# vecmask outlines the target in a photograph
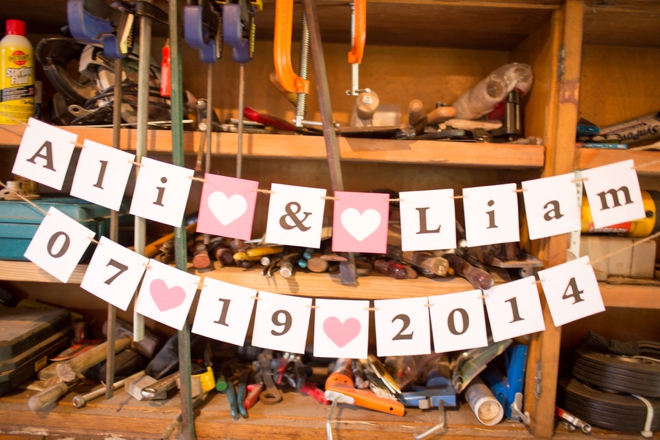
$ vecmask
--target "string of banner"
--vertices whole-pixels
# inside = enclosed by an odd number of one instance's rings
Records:
[[[201,291],[191,332],[236,345],[243,345],[255,306],[252,346],[303,354],[313,308],[314,312],[314,356],[325,357],[367,358],[370,312],[374,313],[378,356],[430,354],[432,333],[434,352],[445,352],[487,346],[486,311],[494,342],[545,330],[537,284],[541,284],[556,327],[605,310],[593,268],[587,256],[538,272],[539,280],[528,277],[486,289],[423,297],[368,301],[316,299],[269,293],[191,274],[140,255],[102,236],[97,242],[94,232],[51,206],[25,252],[25,257],[62,282],[67,281],[91,242],[98,244],[82,280],[81,288],[126,311],[139,287],[134,311],[181,331],[197,293]],[[319,249],[326,199],[334,202],[332,245],[333,252],[386,253],[390,195],[341,191],[328,198],[326,190],[273,183],[270,190],[258,190],[258,182],[210,174],[196,179],[192,170],[143,157],[138,164],[133,154],[88,140],[78,145],[77,135],[31,118],[21,140],[12,173],[60,190],[75,147],[82,147],[70,191],[71,195],[113,210],[119,209],[133,165],[140,167],[129,212],[134,215],[180,228],[192,180],[203,182],[196,232],[249,240],[258,192],[270,194],[266,232],[267,242]],[[459,196],[451,189],[400,192],[400,208],[402,251],[418,251],[456,248],[454,199],[463,199],[468,247],[519,241],[517,193],[522,192],[531,240],[580,230],[580,209],[576,195],[576,181],[583,181],[595,228],[642,218],[646,215],[633,160],[629,160],[582,171],[580,180],[572,173],[522,182],[520,190],[515,183],[463,189]]]

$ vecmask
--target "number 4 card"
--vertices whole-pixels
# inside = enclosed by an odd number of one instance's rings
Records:
[[[92,258],[81,284],[82,288],[124,311],[128,308],[145,270],[149,259],[134,252],[103,236]]]
[[[597,280],[588,256],[541,271],[538,273],[543,289],[555,326],[559,327],[570,322],[604,311],[605,309]]]

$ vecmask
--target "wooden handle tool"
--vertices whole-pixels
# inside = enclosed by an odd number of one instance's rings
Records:
[[[76,379],[77,375],[80,374],[91,367],[106,359],[107,353],[107,342],[104,342],[90,350],[74,358],[69,361],[63,362],[57,365],[56,370],[58,377],[65,382],[70,382]],[[126,336],[115,340],[115,353],[120,351],[129,346],[132,341],[131,337]]]
[[[449,263],[445,258],[436,256],[423,252],[416,252],[404,251],[394,246],[388,245],[387,250],[387,255],[410,265],[429,271],[438,276],[446,276],[449,268]]]

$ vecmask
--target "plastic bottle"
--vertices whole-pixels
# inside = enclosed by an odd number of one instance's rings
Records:
[[[494,71],[475,86],[460,96],[452,105],[457,111],[456,119],[476,119],[492,111],[496,105],[505,99],[508,93],[515,89],[519,90],[521,96],[530,90],[533,80],[531,66],[519,63],[512,63],[503,66]]]
[[[0,40],[0,124],[18,124],[26,121],[35,113],[34,62],[32,45],[26,37],[26,25],[24,21],[11,19],[6,21],[6,36]]]

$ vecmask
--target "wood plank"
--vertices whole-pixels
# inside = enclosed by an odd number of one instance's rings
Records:
[[[660,152],[654,151],[616,150],[581,148],[576,148],[574,161],[573,165],[575,169],[583,170],[631,159],[633,160],[637,169],[637,173],[641,175],[651,175],[660,173]]]
[[[660,309],[660,287],[650,286],[624,285],[616,285],[604,283],[599,283],[601,294],[606,307],[631,308],[654,309]]]
[[[216,271],[197,274],[199,275],[246,287],[275,293],[311,297],[378,299],[389,299],[407,297],[419,297],[473,290],[472,286],[465,280],[459,277],[435,278],[420,277],[414,280],[396,280],[377,273],[359,278],[356,286],[342,286],[338,274],[320,274],[303,271],[296,272],[294,276],[287,279],[276,274],[272,279],[261,275],[261,268],[245,269],[234,267],[219,268],[215,261]],[[57,283],[61,283],[31,262],[0,261],[0,281],[23,281]],[[80,284],[87,268],[87,265],[78,265],[67,284]],[[497,284],[505,281],[494,275]]]
[[[75,409],[71,403],[72,393],[62,399],[56,407],[45,413],[46,417],[35,418],[35,413],[27,409],[27,399],[34,393],[30,391],[14,393],[0,398],[0,433],[35,434],[50,436],[65,434],[90,438],[158,438],[169,422],[175,418],[178,412],[179,397],[175,392],[172,398],[166,401],[140,402],[133,399],[121,388],[111,400],[96,399],[82,409]],[[312,439],[325,438],[326,422],[329,408],[296,391],[285,389],[283,393],[284,400],[276,405],[264,405],[258,402],[249,412],[249,419],[233,421],[230,416],[228,401],[224,395],[213,393],[196,414],[195,426],[197,438],[284,439]],[[382,438],[405,439],[425,431],[439,422],[438,410],[424,411],[409,408],[403,418],[359,408],[349,405],[340,404],[333,415],[333,435],[337,438],[357,438],[374,439]],[[468,405],[464,404],[461,409],[447,409],[447,431],[442,438],[466,440],[476,438],[503,439],[517,438],[528,439],[533,438],[520,423],[504,421],[495,426],[487,427],[480,425]]]
[[[587,0],[585,4],[584,40],[586,44],[600,44],[614,46],[626,46],[649,47],[660,48],[660,28],[658,24],[660,17],[660,8],[656,0],[620,0],[604,2],[600,0]]]
[[[344,138],[339,137],[340,159],[350,161],[451,165],[472,167],[503,168],[538,168],[543,166],[544,157],[543,146],[537,145],[470,143],[435,141],[417,141]],[[310,159],[326,160],[326,153],[323,138],[315,136],[246,134],[243,140],[243,153],[244,157],[263,158]],[[230,133],[213,133],[212,154],[218,155],[235,156],[237,152],[237,135]],[[67,131],[73,132],[79,135],[78,144],[88,139],[107,145],[111,144],[112,129],[107,129],[76,127],[66,127]],[[169,152],[171,148],[171,132],[162,130],[150,130],[148,134],[148,151],[153,152]],[[4,145],[18,145],[26,127],[17,125],[13,126],[0,126],[7,134],[0,142]],[[123,129],[121,135],[122,150],[134,151],[136,144],[136,130]],[[184,132],[184,151],[193,154],[201,135],[197,132]]]

